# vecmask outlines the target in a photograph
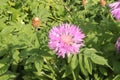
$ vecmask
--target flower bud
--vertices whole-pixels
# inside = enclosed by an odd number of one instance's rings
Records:
[[[116,44],[115,42],[115,47],[117,51],[117,53],[120,53],[120,36],[117,40]]]
[[[105,6],[106,5],[106,1],[104,0],[100,0],[100,4],[101,6]]]
[[[82,5],[85,6],[86,4],[86,0],[82,0]]]
[[[34,17],[32,20],[32,26],[36,28],[40,27],[40,25],[41,23],[39,18],[38,17]]]

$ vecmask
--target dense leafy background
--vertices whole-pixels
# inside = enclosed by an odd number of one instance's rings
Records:
[[[0,6],[0,80],[119,80],[120,78],[120,56],[116,51],[114,45],[116,41],[120,34],[120,22],[115,21],[113,17],[111,15],[107,6],[110,3],[114,2],[114,0],[106,0],[107,4],[106,6],[102,6],[99,4],[99,0],[87,0],[87,3],[84,7],[82,4],[82,0],[0,0],[1,5]],[[85,45],[82,49],[81,47],[79,54],[64,58],[58,58],[53,51],[48,48],[48,33],[50,29],[54,26],[61,24],[62,23],[67,23],[74,24],[80,27],[85,34],[86,35],[85,42],[84,40]],[[41,26],[40,30],[35,30],[31,24],[31,21],[33,17],[39,17],[41,21]]]

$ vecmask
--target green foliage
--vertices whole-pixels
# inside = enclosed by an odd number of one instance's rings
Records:
[[[113,80],[119,80],[120,79],[120,75],[119,74],[116,76],[115,77]]]
[[[107,6],[100,6],[99,4],[99,0],[85,0],[88,2],[87,3],[84,7],[82,4],[82,0],[0,0],[1,5],[0,6],[0,62],[0,80],[119,80],[120,78],[120,55],[116,53],[114,45],[116,41],[120,34],[120,23],[114,20],[114,19],[111,15]],[[80,27],[86,37],[84,41],[85,45],[83,48],[81,48],[79,53],[75,55],[71,55],[67,58],[58,58],[55,54],[55,52],[49,49],[48,46],[48,35],[49,31],[52,27],[60,24],[61,23],[67,23],[74,24]],[[37,29],[32,26],[32,18],[35,17],[39,17],[41,22],[40,30]],[[108,5],[109,4],[115,0],[106,0]]]

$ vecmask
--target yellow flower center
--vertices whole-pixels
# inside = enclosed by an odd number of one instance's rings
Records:
[[[64,43],[68,45],[72,45],[73,41],[72,36],[64,34],[61,36],[61,39]]]

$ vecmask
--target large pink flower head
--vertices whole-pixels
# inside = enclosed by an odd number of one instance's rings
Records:
[[[117,18],[115,19],[120,20],[120,0],[119,0],[116,2],[112,3],[108,5],[111,9],[110,11],[114,18]]]
[[[63,57],[64,59],[65,55],[69,56],[71,54],[77,54],[79,52],[79,48],[80,48],[84,45],[83,40],[83,39],[85,36],[82,32],[77,26],[68,24],[67,23],[65,24],[61,24],[60,26],[56,26],[51,29],[49,33],[49,47],[57,52],[58,57]]]

